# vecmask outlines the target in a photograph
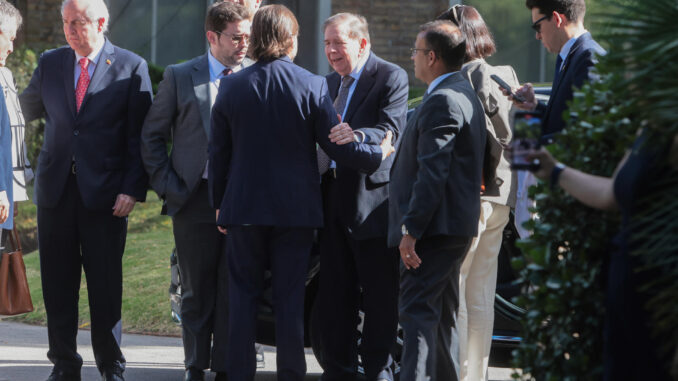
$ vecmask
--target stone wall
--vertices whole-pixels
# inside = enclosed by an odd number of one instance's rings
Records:
[[[379,56],[404,68],[408,73],[411,85],[423,88],[422,82],[414,78],[413,64],[410,58],[410,50],[414,45],[419,25],[431,20],[448,8],[450,4],[449,0],[421,0],[417,1],[405,0],[332,0],[332,14],[343,12],[350,12],[363,15],[368,21],[372,46],[372,50]]]
[[[19,34],[19,45],[25,43],[32,47],[40,49],[56,47],[65,44],[60,11],[62,0],[17,0],[16,5],[25,20]]]

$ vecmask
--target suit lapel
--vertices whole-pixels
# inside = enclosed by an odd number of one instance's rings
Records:
[[[355,89],[349,103],[344,119],[345,122],[349,122],[359,106],[365,98],[375,83],[376,69],[376,64],[374,54],[371,53],[366,62]]]
[[[106,39],[96,66],[82,104],[80,109],[84,108],[90,97],[101,88],[103,88],[109,83],[103,80],[103,79],[108,71],[113,65],[116,59],[113,45]]]
[[[328,86],[329,94],[331,98],[332,102],[337,96],[341,81],[341,78],[339,74],[335,72],[333,72],[326,77]]]
[[[70,111],[75,118],[76,112],[75,89],[74,75],[75,65],[75,54],[72,49],[68,49],[65,55],[63,60],[64,84],[65,95]]]
[[[590,38],[590,33],[587,32],[578,38],[572,46],[564,62],[563,61],[563,66],[558,77],[558,82],[554,83],[554,87],[551,92],[551,97],[548,102],[551,103],[551,99],[553,99],[553,95],[556,94],[564,81],[567,71],[571,65],[575,55],[584,43],[586,40]]]
[[[207,55],[204,55],[194,67],[192,74],[193,87],[195,95],[198,101],[204,130],[209,138],[209,134],[211,109],[210,86],[210,77],[208,59]]]

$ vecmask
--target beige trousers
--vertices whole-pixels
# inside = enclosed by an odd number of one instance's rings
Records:
[[[503,230],[509,220],[510,207],[489,201],[482,201],[479,223],[478,235],[473,240],[461,268],[460,275],[458,323],[458,329],[460,345],[460,381],[482,381],[487,380],[487,373],[494,319],[494,301],[495,297],[498,257],[503,235]]]

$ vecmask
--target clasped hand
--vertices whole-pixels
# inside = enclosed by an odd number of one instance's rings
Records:
[[[341,118],[338,114],[340,123],[334,126],[330,131],[329,137],[330,141],[338,145],[342,145],[357,141],[357,140],[353,131],[349,124],[341,122]],[[384,160],[393,153],[396,152],[392,142],[393,137],[393,133],[389,130],[380,144],[380,147],[382,151],[382,160]]]

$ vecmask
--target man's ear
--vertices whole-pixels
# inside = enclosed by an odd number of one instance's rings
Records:
[[[360,52],[362,55],[366,49],[367,45],[367,41],[365,38],[361,38],[359,41]]]
[[[212,31],[207,31],[206,33],[206,37],[211,47],[217,43],[217,39],[218,37],[216,33]]]
[[[427,52],[428,66],[432,66],[435,62],[438,57],[437,56],[435,51],[434,50],[430,50]]]
[[[553,10],[552,18],[554,21],[556,25],[556,27],[560,28],[564,27],[567,22],[568,24],[568,21],[565,15],[557,12]]]

